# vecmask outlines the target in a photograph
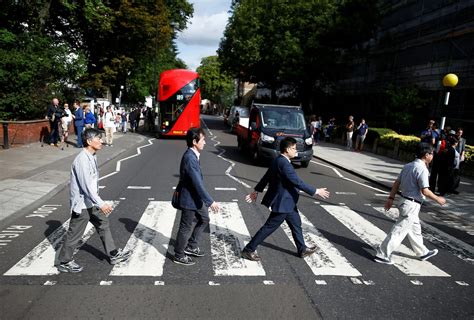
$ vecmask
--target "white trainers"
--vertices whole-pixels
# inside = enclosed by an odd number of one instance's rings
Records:
[[[118,252],[113,256],[110,257],[110,264],[114,265],[118,263],[126,261],[131,256],[132,252],[133,251],[124,251],[124,250],[120,248],[116,251]]]
[[[375,262],[389,265],[393,265],[394,263],[391,259],[381,258],[383,257],[374,256],[374,260]]]
[[[437,255],[438,251],[437,249],[433,249],[433,250],[428,251],[428,253],[424,255],[419,257],[420,260],[424,261],[436,255]]]

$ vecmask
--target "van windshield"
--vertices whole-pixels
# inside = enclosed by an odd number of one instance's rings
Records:
[[[276,108],[274,109],[265,109],[261,110],[261,114],[262,124],[264,128],[275,129],[305,130],[306,128],[305,120],[302,111],[291,110],[282,108]]]

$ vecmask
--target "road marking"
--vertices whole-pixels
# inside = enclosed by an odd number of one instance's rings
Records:
[[[357,193],[353,192],[335,192],[335,194],[342,195],[357,195]]]
[[[316,161],[312,160],[310,162],[332,169],[336,174],[337,175],[341,178],[343,178],[343,176],[337,169],[333,167]]]
[[[142,189],[147,190],[151,189],[151,186],[127,186],[127,189],[133,189],[140,190]]]
[[[220,152],[217,156],[224,161],[230,163],[230,166],[226,169],[225,173],[228,177],[242,185],[247,188],[251,188],[252,187],[243,181],[237,178],[230,173],[235,165],[236,164],[232,161],[223,157],[223,155],[226,151],[222,148],[218,147],[219,146],[221,142],[215,139],[218,137],[214,135],[207,126],[207,125],[202,119],[201,121],[208,131],[210,136],[212,137],[211,140],[215,141],[214,148],[215,146],[217,150],[220,150]]]
[[[376,248],[384,239],[387,235],[383,231],[361,216],[357,213],[347,207],[334,206],[330,205],[321,205],[325,210],[338,220],[362,240],[374,248]],[[403,256],[396,253],[392,255],[392,259],[398,269],[409,276],[422,276],[445,277],[451,276],[429,262],[417,260],[414,256],[414,253],[410,249],[401,244],[397,251],[403,255]]]
[[[210,214],[210,235],[212,263],[215,276],[264,276],[265,272],[260,261],[252,261],[242,258],[240,254],[245,245],[250,241],[251,237],[237,203],[233,202],[219,202],[220,207],[219,214]]]
[[[70,218],[64,224],[57,229],[33,249],[3,275],[10,276],[33,275],[52,275],[59,274],[59,272],[55,266],[56,254],[62,243],[63,237],[68,229]],[[75,254],[80,248],[95,232],[93,225],[89,222],[83,235],[74,253]],[[114,208],[118,205],[119,201],[112,201],[112,207]]]
[[[410,280],[411,283],[418,286],[422,286],[423,284],[421,281],[417,280]]]
[[[436,228],[425,222],[420,220],[422,228],[422,233],[424,238],[433,243],[439,247],[447,250],[462,260],[470,264],[474,264],[474,247]],[[391,208],[388,212],[382,207],[374,207],[374,209],[395,221],[399,215],[399,210],[396,208]]]
[[[355,276],[361,276],[361,273],[351,264],[347,260],[336,248],[336,247],[332,245],[310,221],[300,212],[300,217],[302,221],[302,229],[304,238],[306,245],[311,246],[312,244],[316,245],[317,249],[315,253],[304,258],[305,261],[315,275]],[[285,221],[281,226],[287,236],[296,248],[291,231],[287,223]]]
[[[221,187],[215,187],[214,189],[217,191],[235,191],[238,189],[234,188],[230,187],[231,188]]]
[[[359,285],[363,284],[362,280],[359,279],[355,277],[351,277],[349,278],[352,283],[356,285]]]
[[[174,223],[178,211],[172,207],[171,202],[167,201],[150,201],[138,223],[132,235],[125,246],[124,250],[132,250],[133,252],[129,259],[122,263],[115,265],[110,274],[112,276],[159,276],[163,275],[163,269]]]
[[[155,280],[154,285],[158,285],[162,286],[166,284],[165,283],[164,281],[156,281]]]
[[[270,280],[264,280],[263,283],[265,285],[274,285],[275,284],[274,281]]]
[[[315,280],[315,283],[318,285],[327,285],[327,282],[324,280]]]
[[[461,286],[469,286],[469,284],[463,281],[455,281],[455,283]]]
[[[48,286],[52,286],[57,284],[57,281],[53,281],[49,280],[47,281],[42,285]]]
[[[207,283],[211,286],[220,286],[220,283],[214,282],[215,281],[210,281]]]
[[[125,161],[132,158],[136,157],[141,154],[141,149],[144,148],[145,148],[153,144],[152,141],[156,139],[154,138],[148,140],[148,144],[143,146],[137,147],[137,153],[128,157],[118,160],[116,164],[116,168],[115,171],[103,176],[99,179],[99,181],[105,179],[118,173],[121,169],[121,165],[122,161]]]
[[[99,285],[104,286],[111,286],[113,283],[113,281],[100,281]]]

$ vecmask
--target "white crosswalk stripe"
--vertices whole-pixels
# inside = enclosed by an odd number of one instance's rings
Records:
[[[347,207],[343,206],[321,205],[324,209],[343,224],[350,230],[368,244],[375,248],[383,241],[386,235],[383,231],[361,216],[357,213]],[[409,276],[422,276],[445,277],[450,277],[450,275],[435,266],[429,262],[417,260],[412,251],[402,244],[397,251],[403,255],[395,253],[392,255],[392,259],[399,270]]]
[[[316,245],[317,251],[313,254],[304,258],[304,259],[315,275],[323,275],[346,276],[356,277],[361,276],[361,273],[351,264],[344,257],[320,232],[300,211],[300,215],[302,222],[303,235],[307,246]],[[289,227],[285,221],[281,226],[292,243],[296,246]]]
[[[244,259],[240,255],[241,251],[251,238],[237,203],[233,202],[220,202],[220,209],[218,214],[210,214],[210,232],[211,250],[214,273],[217,276],[264,276],[265,272],[261,263]]]
[[[144,276],[159,277],[164,275],[168,249],[178,210],[173,208],[170,201],[152,201],[148,200],[148,204],[124,249],[134,251],[128,261],[115,265],[110,272],[110,276]],[[240,252],[251,238],[238,202],[220,202],[221,209],[218,214],[210,214],[210,235],[212,268],[215,276],[266,276],[265,265],[271,261],[255,262],[241,258]],[[300,212],[304,238],[308,246],[316,245],[318,251],[304,259],[314,275],[323,276],[343,276],[353,278],[361,277],[362,273],[353,266],[341,253],[312,223],[304,214]],[[68,220],[34,248],[4,274],[6,276],[40,276],[55,275],[59,273],[54,266],[57,253],[69,224]],[[374,247],[380,244],[386,234],[358,213],[345,206],[329,205],[320,206],[365,242]],[[393,257],[396,267],[407,276],[451,277],[451,276],[428,261],[418,261],[410,249],[402,245]],[[94,234],[95,230],[90,222],[77,250]],[[450,239],[441,237],[437,228],[428,229],[428,233],[442,243]],[[285,222],[281,227],[294,246],[293,238],[288,226]],[[393,218],[396,212],[383,213],[383,208],[374,207],[374,209]],[[113,201],[114,208],[120,201]],[[203,263],[207,259],[200,259]]]
[[[124,249],[133,251],[131,257],[125,262],[115,265],[110,274],[112,276],[162,276],[172,230],[176,216],[177,210],[171,206],[171,202],[157,201],[150,201],[149,204]]]
[[[65,223],[40,243],[15,265],[3,274],[9,276],[18,276],[27,275],[31,276],[52,275],[59,274],[59,272],[54,265],[56,261],[58,250],[62,243],[62,239],[68,229],[70,218]],[[76,253],[82,245],[95,233],[95,229],[91,223],[89,222],[82,238],[76,250]],[[113,201],[112,204],[114,208],[118,205],[119,201]]]

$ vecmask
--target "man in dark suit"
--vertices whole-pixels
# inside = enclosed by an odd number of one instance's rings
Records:
[[[179,206],[181,209],[181,218],[175,248],[175,255],[172,262],[183,265],[192,265],[196,263],[190,256],[200,257],[204,256],[204,252],[199,248],[199,240],[202,233],[209,223],[209,214],[207,208],[208,206],[215,212],[219,211],[219,206],[211,197],[205,189],[199,161],[200,153],[203,149],[205,144],[205,134],[203,128],[192,128],[187,132],[186,139],[188,148],[185,152],[181,160],[180,169],[180,183],[181,187],[179,201]],[[193,222],[195,218],[197,222],[193,229]]]
[[[74,109],[75,107],[74,116],[74,124],[76,131],[77,139],[77,143],[76,147],[78,148],[82,148],[83,146],[81,135],[84,129],[84,111],[80,104],[79,100],[75,100],[74,103]]]
[[[281,155],[273,160],[270,167],[255,188],[253,192],[246,196],[247,202],[256,201],[258,192],[262,192],[268,183],[269,187],[261,203],[271,209],[271,214],[265,223],[251,240],[245,247],[241,253],[242,257],[259,262],[260,258],[255,251],[259,245],[285,221],[287,222],[291,230],[297,249],[298,256],[303,258],[315,252],[316,247],[306,247],[302,232],[301,221],[296,204],[298,200],[299,196],[298,190],[301,190],[312,196],[318,195],[324,199],[329,197],[329,192],[324,188],[315,188],[303,182],[297,175],[291,163],[291,159],[296,156],[297,152],[296,147],[296,140],[291,137],[285,137],[280,144],[280,149]]]

